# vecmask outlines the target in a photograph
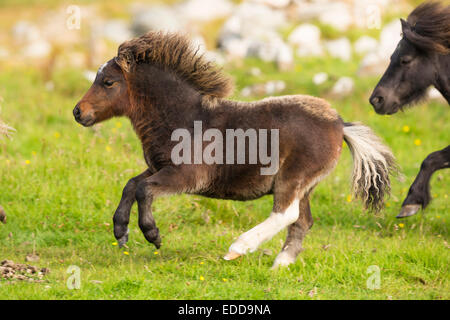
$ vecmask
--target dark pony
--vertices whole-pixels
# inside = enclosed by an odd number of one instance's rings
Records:
[[[153,199],[166,194],[188,193],[221,199],[246,200],[255,199],[267,194],[274,194],[273,212],[267,219],[239,237],[232,245],[224,258],[229,260],[257,249],[261,243],[270,239],[281,230],[288,227],[288,235],[283,249],[276,259],[274,266],[287,265],[295,261],[305,235],[313,223],[309,203],[309,197],[315,186],[333,170],[340,156],[343,140],[347,142],[354,158],[353,187],[355,195],[361,198],[367,207],[377,210],[381,208],[390,188],[389,174],[395,165],[392,153],[369,128],[357,123],[345,123],[325,100],[303,95],[273,97],[254,102],[239,102],[225,99],[232,91],[232,82],[221,70],[204,58],[185,36],[171,33],[151,32],[141,37],[124,43],[119,48],[117,56],[100,67],[93,85],[73,110],[75,120],[86,127],[115,116],[128,116],[141,142],[148,168],[125,185],[120,203],[114,215],[114,234],[121,246],[128,241],[128,226],[131,207],[136,200],[138,204],[139,226],[148,241],[159,247],[162,242],[151,209]]]
[[[370,102],[374,107],[375,111],[380,114],[392,114],[423,99],[429,86],[433,85],[444,97],[450,104],[450,6],[435,2],[427,2],[417,7],[408,17],[406,22],[401,18],[403,36],[391,57],[390,64],[371,95]],[[439,151],[431,153],[423,162],[419,173],[409,190],[408,194],[403,203],[399,218],[414,215],[422,208],[426,207],[431,200],[429,182],[434,171],[450,167],[450,146]]]

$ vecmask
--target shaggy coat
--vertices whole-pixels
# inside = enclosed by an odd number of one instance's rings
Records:
[[[120,204],[114,216],[114,234],[122,246],[128,239],[128,223],[131,206],[137,199],[139,212],[139,225],[147,240],[159,247],[161,240],[151,210],[152,200],[161,195],[179,193],[195,194],[220,199],[246,200],[255,199],[267,194],[274,194],[274,201],[272,213],[267,220],[242,235],[231,247],[225,258],[230,259],[255,250],[263,242],[268,240],[284,228],[288,227],[288,236],[283,250],[275,261],[275,266],[292,263],[300,251],[302,239],[313,223],[309,206],[309,196],[315,186],[333,170],[340,156],[343,140],[347,141],[354,158],[353,182],[355,194],[363,200],[366,206],[378,210],[382,207],[385,195],[389,192],[389,173],[394,167],[394,157],[369,128],[355,123],[344,123],[335,110],[324,100],[304,95],[273,97],[254,102],[241,102],[225,99],[232,91],[232,82],[221,70],[204,58],[185,36],[169,33],[151,32],[141,37],[125,42],[119,48],[117,56],[100,68],[93,85],[74,109],[74,117],[80,123],[89,126],[114,116],[125,116],[129,118],[141,142],[148,169],[140,175],[130,180],[125,187]],[[171,140],[173,132],[181,127],[194,135],[194,121],[201,121],[204,130],[215,129],[225,135],[226,129],[259,130],[279,130],[279,160],[277,173],[262,176],[259,170],[266,165],[262,163],[251,164],[247,161],[243,164],[173,164],[171,152],[178,142]],[[202,150],[211,142],[203,141]],[[247,156],[250,148],[247,142],[245,148]],[[275,152],[272,145],[270,151]]]

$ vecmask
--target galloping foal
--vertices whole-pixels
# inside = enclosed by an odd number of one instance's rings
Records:
[[[287,265],[294,262],[301,249],[302,240],[313,223],[309,203],[309,197],[314,187],[333,170],[340,156],[343,140],[347,142],[354,158],[353,181],[353,192],[363,200],[366,206],[378,210],[382,207],[384,198],[390,188],[389,173],[395,167],[393,154],[368,127],[354,123],[345,123],[325,100],[303,95],[273,97],[255,102],[241,102],[224,99],[232,90],[231,81],[194,49],[186,37],[172,33],[151,32],[141,37],[124,43],[119,48],[117,56],[100,67],[93,85],[72,111],[76,121],[85,126],[90,126],[115,116],[128,116],[141,142],[148,169],[128,182],[124,188],[122,198],[114,216],[114,234],[121,246],[128,240],[128,228],[130,209],[136,199],[138,203],[139,225],[146,239],[159,248],[161,241],[150,206],[156,197],[169,194],[186,193],[222,199],[246,200],[255,199],[267,194],[274,194],[273,212],[266,220],[240,236],[231,246],[224,259],[229,260],[256,250],[261,243],[269,239],[288,226],[288,237],[281,252],[276,258],[274,266]],[[253,146],[244,139],[244,147],[247,154],[234,165],[234,157],[239,150],[233,142],[231,150],[220,144],[215,144],[215,155],[228,153],[226,164],[217,157],[207,163],[196,160],[201,152],[232,129],[240,130],[251,140],[248,133],[254,129],[271,135],[271,155],[278,155],[277,169],[269,174],[261,174],[260,169],[267,169],[267,161],[244,162],[252,157]],[[187,143],[187,149],[194,150],[194,155],[184,154],[185,163],[173,163],[173,150],[179,144],[173,133],[180,128],[192,136],[198,136],[195,127],[199,122],[205,133],[200,132],[200,145],[194,140]],[[205,138],[206,132],[212,129],[215,134]]]

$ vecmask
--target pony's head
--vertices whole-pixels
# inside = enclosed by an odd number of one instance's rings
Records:
[[[444,6],[436,2],[427,2],[417,7],[408,17],[407,21],[401,19],[402,31],[403,36],[392,55],[390,64],[374,90],[369,100],[378,114],[393,114],[405,106],[418,101],[424,96],[429,86],[433,84],[439,71],[438,56],[450,54],[450,6]]]
[[[189,87],[201,96],[220,98],[228,96],[233,88],[231,80],[223,74],[221,70],[199,53],[199,48],[193,46],[187,37],[177,33],[150,32],[140,37],[125,42],[119,46],[117,56],[99,68],[94,82],[89,90],[76,106],[73,111],[76,121],[85,126],[89,126],[115,116],[127,115],[132,116],[139,108],[140,102],[151,103],[150,98],[159,95],[170,96],[174,95],[174,91]],[[149,110],[148,105],[143,108]]]
[[[96,123],[106,120],[114,116],[119,116],[123,115],[129,104],[127,84],[122,70],[113,58],[99,68],[95,79],[91,87],[74,108],[73,113],[76,121],[84,126],[91,126]]]

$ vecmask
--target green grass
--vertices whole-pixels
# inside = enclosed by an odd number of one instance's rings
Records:
[[[53,73],[54,91],[47,91],[39,73],[29,69],[6,69],[0,75],[0,95],[4,97],[2,117],[17,129],[14,139],[0,142],[1,204],[7,212],[9,223],[0,226],[0,258],[23,262],[26,255],[35,250],[42,259],[34,265],[50,268],[51,272],[44,283],[10,283],[0,279],[0,299],[389,299],[449,299],[449,251],[448,172],[441,171],[434,176],[432,183],[433,201],[425,213],[400,221],[395,219],[406,192],[426,154],[445,146],[449,139],[450,126],[447,106],[432,103],[389,117],[376,116],[367,102],[367,98],[377,79],[356,79],[356,89],[352,97],[331,102],[346,121],[361,121],[370,126],[392,147],[405,174],[405,181],[393,181],[393,194],[385,211],[378,215],[366,213],[359,202],[348,202],[351,159],[349,152],[345,150],[336,170],[317,188],[312,198],[312,209],[315,223],[304,243],[305,250],[290,268],[273,272],[270,267],[284,240],[285,231],[255,252],[232,262],[220,259],[236,237],[267,217],[271,209],[272,199],[268,197],[249,202],[221,201],[186,195],[161,198],[154,203],[155,216],[162,235],[163,247],[157,251],[146,242],[137,225],[136,206],[131,213],[129,248],[121,249],[113,245],[112,217],[126,180],[146,169],[139,144],[127,119],[114,119],[90,129],[83,128],[73,121],[71,112],[74,105],[89,85],[78,70],[61,70]],[[326,97],[332,81],[318,87],[313,85],[311,79],[314,73],[325,70],[334,78],[343,75],[353,75],[357,69],[357,62],[347,64],[327,58],[299,60],[293,72],[279,73],[273,65],[251,60],[245,62],[245,68],[228,67],[239,88],[252,83],[275,79],[286,80],[286,93],[306,93]],[[66,285],[67,268],[74,264],[81,268],[81,290],[69,290]],[[367,267],[377,265],[381,271],[381,288],[373,291],[367,288]],[[246,74],[250,67],[259,67],[264,73],[259,79]],[[404,125],[411,127],[408,133],[401,131]],[[414,145],[414,139],[421,139],[421,146]]]

